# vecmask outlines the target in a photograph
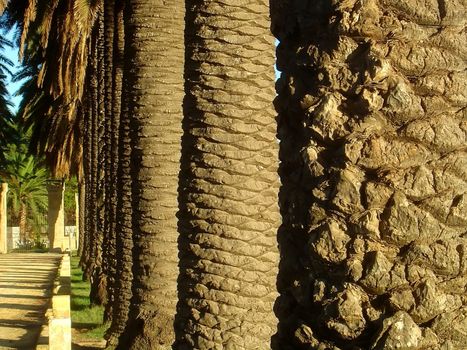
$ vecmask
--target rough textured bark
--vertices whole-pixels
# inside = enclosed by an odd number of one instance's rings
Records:
[[[116,158],[118,162],[115,191],[114,197],[117,203],[116,208],[115,240],[116,248],[116,276],[114,288],[114,300],[112,310],[112,322],[106,334],[108,345],[115,345],[126,324],[132,293],[131,289],[132,281],[132,250],[133,246],[132,233],[131,183],[130,162],[131,148],[129,130],[129,117],[127,111],[121,112],[124,43],[123,16],[124,6],[123,1],[117,1],[115,11],[115,21],[113,67],[113,103],[112,114],[115,119],[113,133],[118,134],[118,140],[114,138],[115,143],[111,148],[118,151]]]
[[[173,322],[176,308],[177,292],[178,253],[177,248],[177,192],[180,152],[183,87],[183,63],[184,53],[183,40],[184,18],[184,2],[180,0],[157,2],[145,0],[126,1],[125,16],[125,80],[128,85],[124,101],[127,101],[128,114],[131,118],[132,150],[133,235],[134,249],[133,264],[133,296],[130,314],[126,329],[119,341],[118,349],[167,349],[174,340]]]
[[[84,127],[85,131],[85,136],[83,154],[83,169],[85,180],[85,202],[86,200],[85,211],[84,242],[82,255],[80,260],[80,264],[83,270],[83,279],[88,281],[91,275],[93,260],[93,255],[92,251],[95,234],[95,178],[94,174],[95,162],[96,129],[95,124],[95,114],[93,110],[93,102],[95,86],[94,79],[95,69],[95,61],[93,57],[95,50],[95,41],[91,39],[89,43],[89,53],[85,85],[86,87],[83,99]]]
[[[273,30],[279,39],[278,66],[283,73],[277,84],[282,189],[281,204],[284,225],[280,235],[282,257],[279,284],[281,295],[277,308],[281,323],[281,349],[461,349],[467,348],[466,249],[467,208],[466,204],[466,90],[465,3],[460,1],[373,0],[367,1],[322,1],[273,1],[274,13]]]
[[[105,185],[106,181],[105,176],[105,168],[106,156],[105,151],[106,147],[105,122],[105,80],[104,57],[104,27],[102,4],[96,21],[96,74],[95,78],[97,83],[95,93],[96,93],[94,103],[96,110],[97,143],[96,148],[97,155],[95,172],[96,190],[96,235],[93,243],[94,247],[94,264],[92,270],[90,294],[90,300],[92,304],[102,305],[106,304],[107,298],[107,277],[105,268],[103,264],[104,223],[106,214],[105,211]]]
[[[115,295],[114,291],[115,287],[116,259],[115,225],[116,183],[116,167],[118,163],[117,151],[115,139],[117,135],[114,124],[119,116],[114,115],[113,101],[114,77],[113,63],[114,59],[113,47],[114,45],[114,34],[115,0],[104,0],[104,66],[105,74],[104,79],[105,89],[104,93],[105,121],[105,203],[103,253],[103,264],[104,272],[107,277],[107,301],[105,305],[104,318],[104,322],[111,322]]]
[[[182,166],[180,178],[180,270],[176,349],[265,349],[270,347],[271,337],[276,331],[277,320],[272,310],[277,295],[276,288],[277,266],[279,259],[276,236],[280,220],[277,194],[279,189],[275,114],[272,104],[274,97],[274,39],[270,32],[268,1],[240,1],[228,0],[221,3],[212,1],[187,1],[186,60],[186,93]]]

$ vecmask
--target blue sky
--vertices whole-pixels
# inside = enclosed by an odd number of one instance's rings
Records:
[[[12,81],[7,81],[7,88],[9,92],[11,97],[11,101],[13,102],[14,106],[14,111],[16,111],[19,104],[21,100],[21,96],[14,96],[15,93],[21,85],[21,82],[16,83],[10,82]],[[3,52],[4,52],[5,56],[15,63],[16,67],[14,67],[10,70],[14,73],[18,70],[20,64],[18,60],[18,48],[14,47],[15,48],[4,48]],[[5,33],[1,33],[2,36],[6,34],[6,38],[10,40],[13,38],[14,30],[9,31],[11,32]]]

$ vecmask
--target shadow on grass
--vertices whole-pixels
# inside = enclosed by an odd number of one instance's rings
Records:
[[[99,326],[101,326],[101,324],[92,323],[80,322],[72,322],[72,327],[76,329],[83,330],[91,330],[98,327]]]
[[[77,303],[71,302],[71,310],[74,311],[82,311],[90,307],[88,306],[90,305],[75,304]]]

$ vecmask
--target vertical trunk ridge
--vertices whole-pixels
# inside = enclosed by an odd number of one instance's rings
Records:
[[[184,49],[183,40],[184,18],[184,2],[180,0],[172,0],[161,2],[142,0],[126,1],[125,16],[125,44],[126,65],[125,69],[128,98],[123,99],[128,103],[128,114],[131,118],[132,146],[133,226],[134,257],[133,262],[133,298],[126,330],[120,339],[119,347],[123,349],[140,349],[145,348],[164,349],[170,346],[174,340],[173,321],[176,309],[178,260],[177,241],[177,191],[179,167],[183,92],[183,69]]]
[[[210,1],[187,1],[187,17],[186,46],[187,50],[185,115],[181,183],[180,241],[181,269],[179,281],[178,344],[180,349],[217,349],[226,348],[251,349],[268,348],[277,323],[272,309],[276,296],[276,283],[278,256],[276,235],[279,224],[277,197],[278,191],[276,125],[272,101],[274,97],[274,40],[270,33],[269,9],[267,1],[239,1],[228,0],[221,3]]]

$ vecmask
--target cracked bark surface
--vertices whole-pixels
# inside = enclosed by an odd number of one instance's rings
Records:
[[[272,1],[274,33],[280,41],[278,49],[278,67],[283,73],[276,85],[278,94],[275,102],[278,112],[282,187],[280,199],[283,222],[279,237],[282,255],[277,313],[281,321],[279,336],[282,349],[461,349],[467,348],[467,289],[466,230],[467,226],[466,87],[466,7],[463,1],[372,0],[368,1],[291,1]]]
[[[273,80],[274,40],[270,33],[269,8],[267,1],[238,1],[228,0],[221,3],[212,1],[187,1],[186,60],[186,88],[184,132],[180,181],[180,235],[179,242],[180,258],[179,301],[176,320],[177,338],[176,349],[264,349],[270,347],[271,337],[276,331],[277,321],[272,310],[277,295],[276,284],[278,256],[276,235],[280,220],[277,199],[279,183],[277,173],[277,151],[275,114],[271,103],[274,97]]]

